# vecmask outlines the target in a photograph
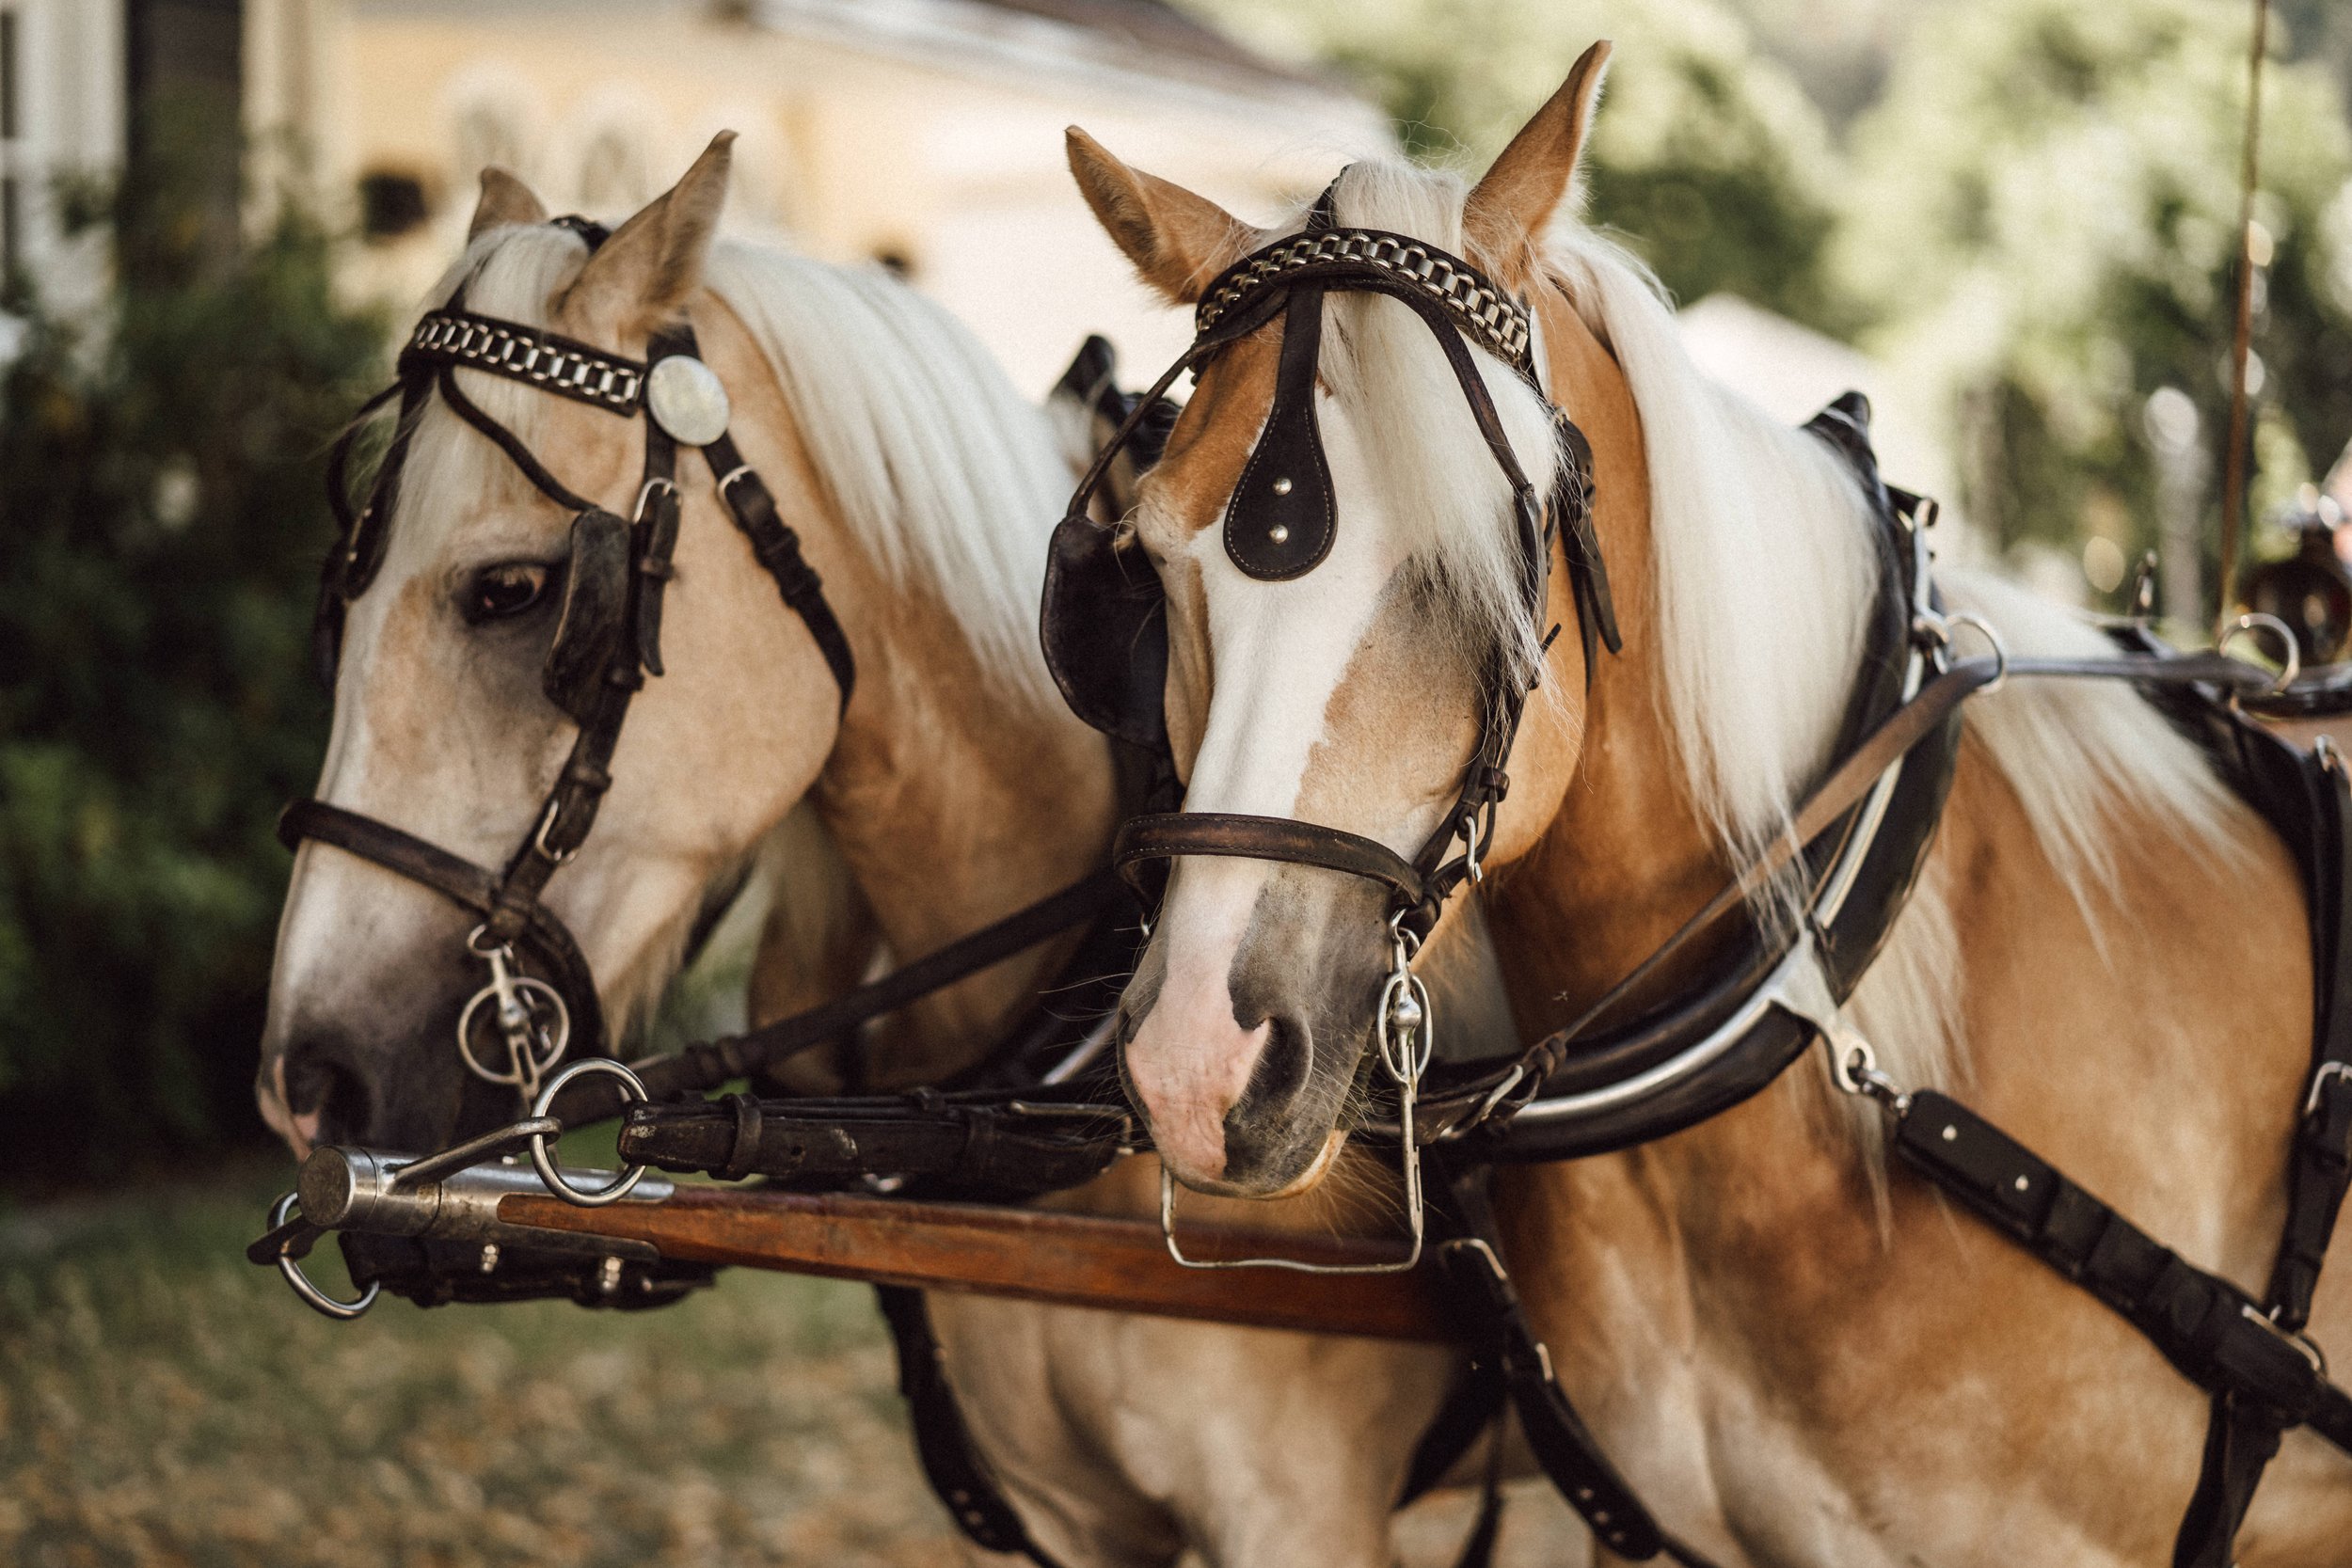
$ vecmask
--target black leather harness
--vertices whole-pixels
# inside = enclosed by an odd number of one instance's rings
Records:
[[[1805,919],[1777,941],[1752,930],[1697,992],[1604,1034],[1592,1028],[1712,918],[1739,911],[1744,886],[1729,889],[1583,1018],[1492,1069],[1433,1080],[1413,1118],[1363,1131],[1433,1145],[1449,1194],[1438,1257],[1458,1287],[1464,1331],[1486,1374],[1510,1401],[1544,1469],[1613,1553],[1707,1568],[1704,1556],[1665,1530],[1607,1458],[1558,1384],[1512,1288],[1485,1189],[1495,1162],[1565,1158],[1636,1146],[1721,1113],[1767,1086],[1818,1037],[1829,1043],[1839,1085],[1884,1106],[1897,1157],[2108,1304],[2215,1400],[2203,1471],[2176,1545],[2176,1568],[2227,1568],[2238,1524],[2282,1431],[2304,1424],[2352,1452],[2352,1405],[2300,1331],[2352,1167],[2352,934],[2346,934],[2347,799],[2343,767],[2330,752],[2298,754],[2245,721],[2234,704],[2264,677],[2217,656],[2167,657],[2151,642],[2108,661],[1953,661],[1927,570],[1925,506],[1883,485],[1868,452],[1867,404],[1850,396],[1812,426],[1846,454],[1880,523],[1887,573],[1830,780],[1840,803],[1804,834]],[[2310,899],[2318,1014],[2308,1102],[2293,1155],[2288,1218],[2271,1287],[2260,1303],[2222,1277],[2191,1266],[1947,1095],[1894,1088],[1838,1014],[1889,934],[1932,840],[1957,756],[1962,699],[2010,674],[2131,679],[2203,720],[2229,772],[2295,849]],[[1200,308],[1196,341],[1148,397],[1287,307],[1274,409],[1237,486],[1226,521],[1225,546],[1244,572],[1273,581],[1313,569],[1337,528],[1312,414],[1322,288],[1373,288],[1415,308],[1445,346],[1480,428],[1514,483],[1515,517],[1530,555],[1549,546],[1464,341],[1477,341],[1538,386],[1517,308],[1466,263],[1400,236],[1330,229],[1328,191],[1303,233],[1253,253],[1213,284]],[[1055,537],[1041,626],[1049,662],[1078,716],[1135,743],[1164,747],[1165,604],[1132,536],[1086,516],[1093,484],[1120,447],[1113,439]],[[1474,864],[1475,832],[1490,821],[1525,689],[1506,681],[1491,690],[1461,793],[1429,847],[1408,863],[1375,842],[1304,822],[1193,813],[1143,816],[1120,833],[1121,870],[1179,855],[1233,855],[1317,865],[1381,882],[1396,913],[1423,924]],[[1590,517],[1590,458],[1564,417],[1563,484],[1547,520],[1565,529],[1590,673],[1597,640],[1617,647]],[[1379,245],[1413,248],[1410,270],[1437,287],[1401,286],[1364,257]],[[1465,1562],[1481,1560],[1493,1537],[1491,1497]],[[1539,568],[1526,596],[1531,615],[1543,607]],[[1466,855],[1440,863],[1457,837]]]

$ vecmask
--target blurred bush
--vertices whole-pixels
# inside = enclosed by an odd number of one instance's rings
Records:
[[[104,308],[89,321],[56,320],[15,279],[8,308],[26,324],[18,355],[0,381],[0,1171],[94,1174],[130,1153],[157,1154],[258,1133],[249,1085],[286,857],[270,832],[278,803],[312,784],[328,706],[308,673],[307,628],[318,562],[331,531],[322,483],[325,447],[381,364],[386,323],[336,301],[327,236],[295,212],[246,240],[221,222],[200,162],[162,156],[137,161],[112,190],[80,193],[75,208],[112,233],[116,277]]]
[[[2156,544],[2159,480],[2146,402],[2159,388],[2176,388],[2199,413],[2206,584],[2212,584],[2218,493],[2250,6],[2243,0],[1186,0],[1264,48],[1317,57],[1379,93],[1416,152],[1483,167],[1596,37],[1617,45],[1588,161],[1590,220],[1620,230],[1685,305],[1723,290],[1872,351],[1945,426],[1969,518],[2003,551],[2105,535],[2124,558]],[[2322,0],[2281,0],[2272,23],[2261,217],[2273,252],[2260,292],[2257,514],[2328,468],[2352,435],[2352,11]]]
[[[2225,426],[2250,8],[2241,0],[1981,0],[1931,9],[1899,55],[1883,99],[1853,124],[1851,202],[1834,258],[1843,286],[1879,324],[1870,345],[1936,393],[1948,416],[1971,518],[2005,546],[2104,534],[2130,554],[2155,544],[2158,475],[2145,412],[2151,393],[2174,387],[2198,408],[2204,451],[2217,454]],[[2322,40],[2276,21],[2265,86],[2261,229],[2269,261],[2258,278],[2258,515],[2333,461],[2352,434],[2352,142],[2339,88],[2321,59],[2293,57]],[[2218,541],[2218,457],[2213,458],[2200,537]]]
[[[1570,64],[1598,37],[1615,41],[1604,111],[1591,132],[1588,216],[1619,231],[1681,301],[1725,290],[1820,329],[1849,336],[1866,319],[1828,284],[1824,251],[1835,226],[1837,160],[1821,116],[1786,68],[1757,49],[1743,20],[1715,0],[1614,0],[1568,6],[1542,0],[1295,0],[1275,7],[1259,0],[1190,0],[1196,9],[1276,52],[1313,54],[1375,93],[1398,121],[1408,150],[1480,170],[1562,81]]]

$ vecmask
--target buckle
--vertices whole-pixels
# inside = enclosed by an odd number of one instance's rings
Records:
[[[2342,1061],[2328,1061],[2322,1064],[2315,1071],[2303,1111],[2303,1116],[2307,1118],[2318,1113],[2328,1085],[2332,1081],[2352,1085],[2352,1063]]]

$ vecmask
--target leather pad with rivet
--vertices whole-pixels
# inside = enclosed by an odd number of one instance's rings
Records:
[[[1335,535],[1336,513],[1329,472],[1319,435],[1315,406],[1324,288],[1304,283],[1293,289],[1286,309],[1274,402],[1264,430],[1243,470],[1226,515],[1224,539],[1229,555],[1246,575],[1261,580],[1286,580],[1311,571],[1328,552]]]

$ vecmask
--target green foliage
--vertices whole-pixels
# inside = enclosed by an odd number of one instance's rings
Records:
[[[2061,0],[1988,0],[1933,11],[1906,48],[1882,103],[1854,125],[1855,197],[1838,247],[1838,270],[1867,310],[1889,324],[1874,346],[1939,390],[1956,428],[1970,515],[2007,546],[2030,538],[2064,544],[2097,526],[2132,550],[2153,544],[2155,472],[2140,413],[2151,391],[2174,385],[2196,401],[2210,451],[2227,424],[2225,354],[2230,336],[2249,15],[2237,0],[2145,0],[2087,8]],[[2265,79],[2262,223],[2276,244],[2255,341],[2264,364],[2265,498],[2327,467],[2352,431],[2352,146],[2333,83],[2320,65],[2272,61]]]
[[[99,321],[70,325],[20,299],[26,335],[0,387],[0,1163],[92,1168],[124,1148],[183,1148],[255,1129],[248,1086],[286,860],[270,833],[277,804],[314,779],[328,706],[308,674],[307,623],[317,562],[330,531],[322,483],[324,450],[381,358],[385,324],[334,299],[326,237],[292,214],[248,245],[227,245],[168,170],[137,169],[99,203],[118,237],[119,277]]]
[[[1531,4],[1524,0],[1299,0],[1278,12],[1252,0],[1200,0],[1221,24],[1276,48],[1319,53],[1375,92],[1398,121],[1409,151],[1482,166],[1561,82],[1576,57],[1599,37],[1615,40],[1604,112],[1593,131],[1588,216],[1621,231],[1680,301],[1725,290],[1823,330],[1850,334],[1862,321],[1825,283],[1825,246],[1834,227],[1837,159],[1818,114],[1782,66],[1756,51],[1743,25],[1714,0],[1612,0],[1597,4]]]

